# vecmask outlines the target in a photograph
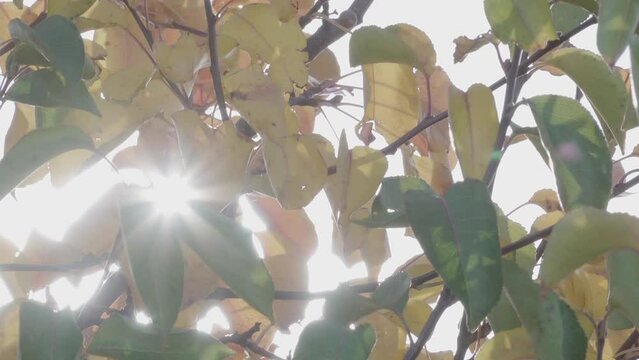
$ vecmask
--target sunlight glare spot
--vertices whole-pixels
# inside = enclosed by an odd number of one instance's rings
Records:
[[[142,312],[137,312],[135,316],[135,320],[139,323],[144,325],[148,325],[152,323],[152,320],[146,313]]]
[[[162,215],[182,214],[188,211],[188,202],[194,199],[194,191],[189,185],[185,178],[174,176],[169,177],[156,177],[152,179],[152,185],[149,190],[149,199],[154,202],[157,209]]]
[[[197,330],[207,333],[211,333],[215,330],[230,330],[230,323],[225,315],[219,307],[213,307],[207,312],[205,316],[198,321],[196,326]]]

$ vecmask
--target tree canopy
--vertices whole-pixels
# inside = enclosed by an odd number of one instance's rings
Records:
[[[629,359],[639,357],[639,217],[608,211],[608,202],[639,184],[638,169],[624,170],[623,164],[639,155],[625,140],[638,127],[639,35],[639,3],[633,0],[483,0],[485,18],[491,27],[481,34],[449,34],[457,64],[488,46],[497,50],[494,65],[504,76],[490,83],[458,88],[437,61],[437,48],[419,25],[402,23],[381,27],[365,20],[373,0],[353,0],[342,10],[329,0],[37,0],[30,4],[15,0],[0,3],[0,105],[15,104],[0,164],[0,199],[20,198],[20,188],[46,181],[61,188],[98,163],[106,163],[118,172],[135,169],[146,181],[125,181],[113,187],[75,221],[58,242],[34,230],[22,248],[14,240],[0,236],[0,275],[14,301],[0,308],[0,359],[129,359],[291,359],[295,360],[422,359]],[[493,190],[499,164],[511,145],[530,142],[555,178],[557,190],[539,188],[524,205],[536,205],[544,211],[529,231],[494,203]],[[327,197],[333,222],[332,251],[347,265],[364,262],[368,279],[344,283],[333,291],[310,292],[307,265],[322,240],[304,208],[320,195]],[[356,144],[343,130],[334,142],[315,130],[315,120],[326,108],[342,109],[361,90],[363,115],[349,131],[356,134]],[[47,290],[62,276],[72,280],[98,272],[101,278],[92,296],[77,309],[59,309]],[[444,312],[458,301],[464,307],[455,350],[431,353],[426,346]],[[400,229],[422,248],[389,276],[379,280],[381,269],[390,256],[389,229]],[[531,97],[522,97],[522,86],[543,72],[571,79],[577,92],[573,97],[554,94],[551,87]],[[197,323],[216,305],[229,322],[229,329],[196,330]],[[289,354],[281,354],[277,334],[300,322],[304,326]],[[597,53],[574,46],[570,40],[587,28],[596,29]],[[242,225],[242,198],[266,226],[255,232]],[[350,70],[340,69],[332,44],[348,37]],[[314,299],[325,299],[320,319],[305,322],[306,306]],[[402,157],[402,176],[390,175],[388,155]],[[361,73],[361,86],[346,85],[344,78]],[[631,69],[617,66],[626,50],[630,55]],[[521,113],[531,114],[535,126],[522,126]],[[503,107],[498,110],[494,92],[503,88]],[[136,320],[138,312],[150,317],[147,325]],[[44,291],[46,301],[35,301],[35,294]]]

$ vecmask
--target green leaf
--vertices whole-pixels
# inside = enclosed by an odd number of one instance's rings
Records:
[[[429,74],[435,70],[436,54],[431,41],[425,33],[413,26],[405,24],[396,24],[383,29],[376,26],[366,26],[354,31],[351,37],[349,53],[351,66],[378,63],[393,63],[409,65]]]
[[[155,325],[161,333],[166,334],[171,330],[181,307],[184,275],[184,267],[182,251],[178,240],[178,236],[169,219],[162,217],[152,202],[133,196],[120,204],[120,216],[124,242],[132,274],[137,288]]]
[[[138,324],[115,313],[102,322],[89,347],[89,353],[101,356],[117,358],[121,360],[223,360],[236,353],[211,336],[202,332],[193,330],[180,331],[176,330],[165,336],[161,335],[151,327]]]
[[[251,233],[236,222],[222,215],[203,204],[192,204],[193,216],[185,217],[181,222],[181,228],[179,232],[184,241],[200,256],[209,267],[215,271],[234,292],[252,306],[273,321],[272,303],[274,296],[274,285],[270,275],[263,262],[259,257],[253,245]]]
[[[23,9],[23,0],[13,0],[14,5],[19,9]]]
[[[551,6],[551,13],[554,26],[556,30],[564,34],[568,32],[580,24],[587,19],[590,13],[585,9],[583,7],[565,2],[557,2]]]
[[[587,207],[571,211],[555,226],[548,240],[540,270],[540,277],[544,286],[551,288],[582,265],[611,250],[628,249],[639,250],[639,219],[630,215],[621,213],[611,214],[601,210]]]
[[[49,16],[32,29],[17,18],[8,23],[11,34],[14,39],[25,43],[31,46],[40,53],[61,73],[66,81],[71,82],[79,81],[81,77],[84,60],[84,46],[80,35],[74,24],[70,20],[58,15]]]
[[[411,284],[411,280],[407,273],[403,272],[399,272],[384,280],[372,294],[372,300],[381,306],[394,312],[399,316],[402,316],[403,310],[407,303]]]
[[[50,66],[50,62],[39,52],[31,46],[27,44],[23,43],[19,43],[16,46],[8,56],[7,63],[13,62],[16,64],[23,65],[46,66]]]
[[[531,53],[545,47],[548,41],[558,38],[552,23],[548,0],[529,0],[525,1],[511,0],[484,0],[484,7],[486,15],[496,37],[506,43],[510,43],[515,42],[526,51]]]
[[[577,321],[574,312],[553,293],[543,296],[540,288],[531,278],[530,274],[512,262],[504,259],[503,264],[504,288],[522,323],[533,341],[538,359],[585,359],[587,340],[581,327]]]
[[[611,65],[615,63],[627,47],[630,39],[636,29],[639,18],[639,6],[635,0],[599,0],[599,8],[597,32],[597,45],[600,52],[606,61]]]
[[[20,330],[19,351],[18,360],[58,360],[65,359],[74,360],[80,353],[82,348],[83,338],[81,333],[74,320],[72,313],[69,311],[54,312],[44,305],[26,301],[20,304]]]
[[[84,83],[80,80],[73,82],[69,82],[65,84],[57,73],[49,69],[42,69],[34,72],[27,73],[19,77],[6,93],[6,99],[36,106],[51,107],[56,107],[65,106],[87,111],[100,117],[100,113],[92,97],[89,93]]]
[[[311,323],[305,327],[301,334],[292,360],[363,360],[367,359],[376,340],[374,328],[367,324],[359,326],[353,330],[338,323],[326,320],[319,320]]]
[[[92,150],[94,147],[91,138],[82,132],[78,128],[67,126],[53,127],[55,128],[33,130],[20,139],[5,155],[0,161],[0,200],[17,186],[28,176],[47,161],[63,153],[76,149],[83,149]]]
[[[493,155],[493,150],[498,134],[499,122],[494,98],[491,91],[487,86],[480,84],[473,84],[466,93],[452,86],[449,90],[449,114],[456,150],[464,178],[483,179],[484,175]]]
[[[326,298],[323,311],[324,318],[333,322],[347,326],[365,316],[379,309],[381,307],[369,298],[363,296],[355,292],[349,286],[340,286],[329,294]]]
[[[612,164],[605,140],[594,120],[585,108],[575,100],[565,97],[550,95],[543,95],[527,100],[538,126],[543,143],[550,153],[561,200],[564,208],[568,210],[581,206],[591,206],[605,209],[610,196],[612,173]]]
[[[597,0],[559,0],[566,3],[568,3],[573,4],[581,7],[596,15],[598,12],[599,6],[597,2]]]
[[[442,278],[464,305],[467,315],[469,329],[475,329],[497,302],[501,292],[501,259],[496,214],[485,185],[480,180],[467,180],[462,183],[457,183],[452,186],[443,198],[438,197],[430,187],[428,191],[408,191],[404,193],[404,199],[412,228],[426,255]]]
[[[610,311],[619,311],[637,327],[639,323],[639,307],[636,306],[639,302],[639,272],[639,255],[636,251],[630,250],[620,250],[609,253],[607,257],[607,267],[609,278],[609,290],[608,307]]]
[[[405,204],[403,194],[411,190],[424,191],[428,191],[429,189],[426,183],[422,180],[416,177],[390,177],[383,179],[379,193],[375,198],[373,202],[369,218],[361,220],[354,220],[354,222],[368,227],[381,227],[385,228],[406,227],[410,225],[407,217]]]
[[[622,130],[627,98],[625,85],[620,77],[612,70],[600,56],[586,50],[574,48],[563,48],[551,52],[548,56],[543,58],[543,63],[556,67],[567,75],[581,88],[596,112],[600,115],[604,122],[601,127],[607,126],[610,130],[618,143],[623,147]]]

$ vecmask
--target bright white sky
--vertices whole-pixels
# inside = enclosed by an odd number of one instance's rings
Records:
[[[454,38],[461,35],[473,37],[490,29],[483,12],[483,1],[453,0],[416,1],[412,0],[376,0],[364,18],[365,24],[374,24],[382,27],[397,23],[408,23],[421,28],[431,39],[438,54],[438,64],[447,72],[456,87],[465,90],[474,83],[480,82],[489,85],[503,75],[492,47],[488,46],[468,56],[464,62],[453,65]],[[60,238],[69,224],[114,183],[122,180],[106,164],[100,164],[62,189],[51,190],[49,185],[42,183],[17,191],[18,203],[10,195],[0,202],[0,234],[22,244],[33,227],[54,238]],[[510,147],[502,160],[497,176],[493,198],[506,213],[527,201],[534,192],[542,188],[557,188],[551,173],[529,142],[523,142]],[[309,265],[311,276],[311,290],[333,289],[341,282],[366,275],[364,265],[346,269],[330,252],[332,225],[326,197],[320,194],[306,209],[317,228],[320,244],[318,252]],[[539,71],[524,87],[522,96],[527,97],[549,92],[569,96],[574,96],[575,88],[570,79],[554,77]],[[390,244],[394,256],[382,269],[381,279],[391,274],[397,266],[421,250],[414,239],[403,237],[403,231],[389,231]],[[454,306],[440,323],[429,345],[429,350],[435,351],[455,348],[458,318],[461,311],[460,306]],[[60,281],[52,289],[53,295],[60,294],[60,305],[75,308],[89,296],[99,278],[97,274],[86,278],[76,290],[67,281]],[[353,134],[354,120],[333,109],[323,109],[338,133],[345,127],[351,147],[359,143]],[[611,200],[609,211],[623,211],[639,216],[636,195]],[[529,228],[535,218],[543,213],[536,206],[526,206],[513,214],[511,218]],[[343,74],[353,71],[348,65],[348,35],[330,47],[337,54]],[[573,38],[573,44],[596,52],[594,27]],[[14,107],[7,102],[0,112],[0,134],[7,133]],[[336,137],[321,115],[316,119],[316,131],[336,143]],[[530,111],[520,106],[514,118],[515,123],[525,126],[534,124]],[[388,176],[401,174],[402,168],[399,156],[391,156]],[[307,321],[320,315],[322,301],[313,301],[309,307]],[[631,150],[639,141],[639,130],[628,132],[627,150]],[[331,0],[331,9],[341,11],[350,4],[350,0]],[[344,79],[343,83],[361,87],[361,73]],[[628,170],[639,167],[639,160],[633,159],[622,162]],[[354,117],[361,118],[362,110],[354,107],[343,107]],[[247,226],[260,227],[259,221],[249,213],[247,217]],[[0,305],[10,301],[0,282]],[[497,110],[501,110],[502,90],[495,92]],[[361,104],[361,91],[356,91],[356,97],[345,101]],[[618,64],[623,67],[630,67],[627,53]],[[382,140],[377,140],[372,146],[381,148],[385,145]],[[3,148],[4,139],[3,134],[0,139],[0,148]],[[507,50],[502,48],[502,55],[507,58]],[[461,179],[458,169],[455,174],[457,180]],[[326,269],[336,269],[328,275]],[[293,335],[300,330],[293,328]],[[306,30],[314,29],[312,24]]]

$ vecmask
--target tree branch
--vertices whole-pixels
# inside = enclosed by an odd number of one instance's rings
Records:
[[[221,115],[223,121],[228,121],[229,117],[226,106],[221,78],[217,46],[216,25],[218,18],[213,12],[210,0],[204,0],[205,10],[208,28],[209,49],[210,57],[210,70],[216,95],[218,105]]]
[[[434,331],[437,323],[447,308],[449,307],[457,301],[448,288],[446,286],[440,295],[437,303],[429,316],[420,333],[416,342],[408,350],[403,360],[415,360],[422,350]]]
[[[308,53],[308,61],[312,60],[322,51],[345,34],[344,30],[336,27],[328,22],[324,22],[316,32],[307,39],[307,45],[306,50]],[[354,0],[350,7],[341,13],[337,21],[340,25],[349,30],[362,23],[364,15],[374,0]],[[354,16],[356,21],[352,21]]]
[[[251,340],[254,334],[260,331],[261,322],[256,322],[252,327],[245,331],[241,333],[236,332],[231,335],[224,336],[218,340],[225,344],[230,343],[234,343],[243,347],[258,355],[271,359],[280,360],[284,360],[273,353],[261,347]]]
[[[303,28],[310,23],[313,19],[313,17],[319,10],[328,0],[317,0],[315,4],[311,7],[307,13],[299,18],[298,22],[301,28]]]

